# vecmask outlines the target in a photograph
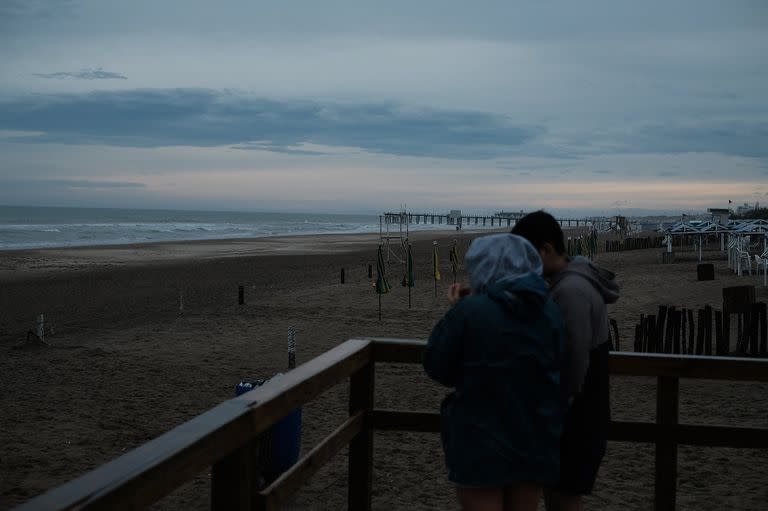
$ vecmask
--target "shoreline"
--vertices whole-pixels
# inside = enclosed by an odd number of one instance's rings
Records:
[[[380,241],[380,233],[305,234],[217,239],[177,240],[124,244],[86,245],[71,247],[52,247],[29,249],[0,250],[0,281],[14,281],[50,275],[64,271],[75,272],[101,269],[151,266],[205,260],[290,255],[343,254],[375,249]],[[504,229],[468,230],[461,231],[445,230],[422,230],[410,232],[410,241],[421,242],[431,239],[463,238],[508,231]]]

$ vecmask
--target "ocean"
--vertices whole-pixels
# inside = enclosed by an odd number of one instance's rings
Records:
[[[272,236],[379,232],[379,219],[377,215],[200,211],[84,208],[0,206],[0,250],[5,250],[140,243],[170,241],[261,237]],[[451,229],[445,225],[423,225],[411,225],[411,229]]]

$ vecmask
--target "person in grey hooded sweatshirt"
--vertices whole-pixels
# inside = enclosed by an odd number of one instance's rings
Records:
[[[547,495],[547,509],[560,511],[583,510],[582,496],[591,493],[601,461],[605,454],[610,417],[609,382],[609,323],[606,305],[616,302],[619,296],[619,289],[614,280],[614,274],[599,267],[584,257],[569,258],[566,253],[563,233],[556,219],[542,210],[525,216],[517,222],[512,232],[524,237],[536,247],[542,259],[544,276],[550,280],[552,297],[560,309],[565,325],[565,358],[562,373],[563,389],[568,405],[561,444],[561,464],[560,481]]]
[[[564,410],[560,379],[563,327],[559,311],[550,296],[547,284],[541,276],[542,264],[535,248],[523,238],[509,233],[476,238],[464,258],[471,283],[471,295],[461,298],[456,284],[449,293],[450,309],[434,328],[428,342],[423,364],[427,375],[441,384],[454,388],[441,405],[441,435],[449,478],[456,486],[459,502],[465,511],[537,510],[541,488],[557,483],[560,471],[560,442]]]

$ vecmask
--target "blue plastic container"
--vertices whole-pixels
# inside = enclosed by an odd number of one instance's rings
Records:
[[[261,453],[266,456],[264,463],[264,477],[268,485],[297,462],[300,453],[301,437],[302,411],[298,408],[273,425],[264,436],[269,445],[262,446]],[[255,380],[250,382],[240,382],[235,388],[236,397],[260,386],[270,380]]]

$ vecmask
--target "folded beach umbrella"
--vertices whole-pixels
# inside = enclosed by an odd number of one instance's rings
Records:
[[[390,292],[391,288],[389,284],[386,279],[385,272],[385,264],[381,244],[378,248],[377,261],[377,277],[375,285],[375,289],[378,295],[385,294]]]
[[[385,264],[381,245],[379,245],[377,257],[377,276],[375,286],[375,290],[378,296],[378,306],[379,320],[381,320],[381,295],[390,292],[391,288],[385,277]]]
[[[458,241],[454,240],[453,246],[450,252],[450,261],[453,275],[454,279],[454,283],[456,282],[458,270],[459,262],[459,257],[457,247],[457,242]]]
[[[411,308],[411,288],[414,287],[415,283],[414,262],[413,264],[412,249],[410,242],[407,248],[407,260],[406,275],[404,281],[408,288],[408,292],[409,308]]]
[[[434,285],[434,293],[437,297],[437,281],[441,280],[441,276],[439,268],[439,257],[438,252],[437,241],[433,241],[433,263]]]

